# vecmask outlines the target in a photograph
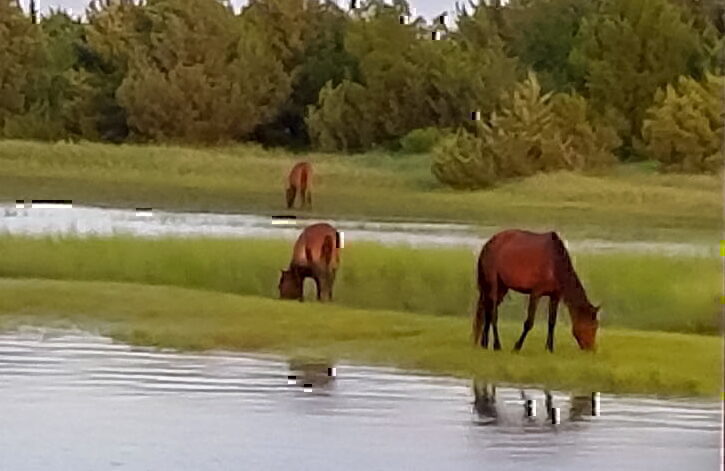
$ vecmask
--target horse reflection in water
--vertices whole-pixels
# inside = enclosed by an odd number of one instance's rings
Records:
[[[293,359],[289,361],[290,374],[288,376],[288,383],[294,384],[307,390],[325,390],[333,386],[336,375],[336,368],[328,362],[323,360],[297,359]]]
[[[520,390],[519,400],[505,400],[497,395],[496,385],[482,381],[473,381],[474,409],[478,417],[480,425],[488,425],[511,426],[535,423],[542,423],[544,416],[546,424],[558,424],[565,421],[560,414],[561,408],[557,407],[550,391],[544,389],[544,411],[538,411],[536,406],[539,402],[527,395],[524,390]],[[598,399],[598,392],[590,395],[581,395],[571,394],[569,400],[567,422],[581,422],[588,421],[587,417],[597,416],[599,412]]]

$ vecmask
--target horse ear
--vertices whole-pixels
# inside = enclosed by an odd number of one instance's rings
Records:
[[[593,313],[593,318],[597,320],[598,314],[602,314],[601,313],[602,304],[601,304],[597,306],[596,306]]]

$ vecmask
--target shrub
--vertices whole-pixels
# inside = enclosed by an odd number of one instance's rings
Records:
[[[493,159],[494,155],[490,149],[485,149],[485,141],[463,129],[459,129],[454,135],[442,139],[433,151],[432,173],[440,182],[456,188],[473,188],[489,186],[496,180],[496,173]]]
[[[648,109],[643,128],[645,151],[649,157],[661,162],[663,170],[691,172],[715,172],[723,166],[723,154],[721,148],[725,118],[722,105],[722,92],[725,85],[725,77],[708,75],[703,82],[698,82],[689,77],[681,77],[675,86],[669,85],[656,93],[653,106]]]
[[[460,131],[455,137],[444,142],[435,149],[432,172],[443,183],[456,187],[478,188],[487,186],[499,179],[533,175],[537,172],[563,169],[580,170],[611,165],[615,160],[612,150],[620,144],[614,130],[603,124],[594,126],[588,119],[587,103],[582,97],[563,94],[541,94],[541,88],[534,74],[530,74],[527,80],[517,85],[512,93],[503,97],[499,113],[493,112],[487,123],[479,122],[474,136]]]
[[[441,140],[443,133],[441,130],[435,127],[429,127],[416,129],[410,132],[400,140],[401,150],[406,153],[425,153],[430,152],[437,143]]]

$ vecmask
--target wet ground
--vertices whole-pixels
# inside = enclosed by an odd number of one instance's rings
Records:
[[[122,209],[107,209],[84,207],[47,208],[25,207],[20,209],[6,203],[0,206],[0,232],[27,235],[56,234],[105,235],[121,233],[152,237],[157,236],[191,236],[277,238],[295,239],[305,225],[321,220],[279,219],[257,215],[168,212],[157,211],[145,212]],[[466,246],[477,252],[485,241],[496,229],[454,224],[388,223],[341,220],[326,220],[344,232],[345,241],[374,241],[386,244],[403,244],[415,246]],[[568,245],[574,251],[599,252],[609,251],[654,253],[662,255],[672,255],[683,254],[705,256],[715,255],[718,247],[684,242],[612,241],[593,239],[571,241]]]
[[[719,402],[550,392],[405,373],[398,370],[304,360],[285,361],[279,358],[218,352],[199,354],[131,347],[87,332],[28,329],[0,334],[0,469],[18,471],[56,470],[93,471],[104,469],[147,470],[315,469],[320,470],[482,470],[702,470],[719,470],[721,435]]]

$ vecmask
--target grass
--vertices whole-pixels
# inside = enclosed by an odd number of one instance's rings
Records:
[[[691,175],[660,175],[641,165],[620,166],[605,175],[585,175],[562,172],[513,181],[485,191],[459,192],[440,187],[429,173],[430,157],[426,155],[402,155],[375,153],[352,156],[317,154],[295,155],[284,151],[245,146],[227,148],[197,149],[179,147],[57,143],[53,144],[18,141],[0,141],[0,200],[33,199],[70,199],[77,203],[104,206],[149,207],[177,210],[244,212],[271,214],[283,211],[283,186],[286,174],[295,160],[303,157],[314,162],[316,178],[313,216],[390,220],[416,220],[464,222],[490,226],[519,226],[534,229],[555,228],[568,234],[612,239],[711,240],[720,237],[722,210],[722,186],[720,177]]]
[[[323,356],[333,359],[388,365],[467,378],[476,377],[498,382],[537,385],[565,390],[700,396],[714,397],[720,390],[722,340],[716,337],[656,332],[641,332],[612,328],[604,329],[600,334],[598,351],[594,354],[578,351],[568,331],[558,329],[555,355],[544,353],[544,329],[535,329],[519,355],[508,352],[511,340],[518,331],[518,324],[504,323],[501,327],[505,351],[496,352],[474,349],[469,343],[469,322],[463,318],[430,316],[384,310],[361,310],[330,304],[286,302],[260,298],[171,287],[105,282],[76,282],[26,279],[20,280],[0,279],[0,328],[11,329],[20,325],[40,324],[61,327],[82,327],[130,343],[182,349],[207,349],[214,348],[279,353],[291,356]]]
[[[67,236],[30,238],[4,235],[0,237],[0,277],[130,282],[157,285],[168,285],[237,294],[276,298],[279,270],[288,264],[291,250],[290,242],[281,240],[174,238],[168,239],[146,239],[127,236],[76,238]],[[715,258],[612,253],[602,254],[574,254],[574,262],[593,303],[603,303],[602,326],[691,333],[718,334],[722,320],[721,290],[722,276],[720,262]],[[371,243],[350,244],[349,240],[342,252],[342,264],[335,290],[336,304],[357,308],[402,311],[443,316],[469,317],[476,297],[474,268],[477,254],[465,249],[419,249],[404,247],[386,247]],[[520,324],[524,319],[525,296],[511,293],[501,307],[501,318]],[[538,306],[543,313],[546,302]],[[566,323],[568,315],[559,317]],[[545,323],[543,314],[538,322]]]

